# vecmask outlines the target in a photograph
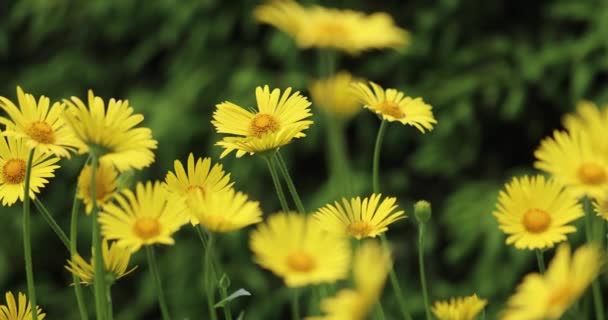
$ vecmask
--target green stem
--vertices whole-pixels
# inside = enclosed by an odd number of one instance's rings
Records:
[[[98,220],[98,208],[96,202],[96,173],[98,165],[98,159],[96,155],[91,155],[91,180],[90,192],[92,204],[92,238],[94,254],[98,257],[94,259],[94,291],[97,320],[107,320],[106,291],[107,284],[105,280],[105,271],[102,250],[100,227]]]
[[[544,274],[546,269],[545,268],[545,264],[543,254],[541,250],[540,249],[536,249],[538,250],[535,250],[538,266],[540,274]]]
[[[155,256],[154,249],[151,245],[147,245],[146,248],[147,258],[151,273],[154,281],[157,293],[158,301],[160,307],[163,320],[169,320],[170,318],[168,308],[165,300],[165,296],[163,291],[162,284]]]
[[[419,223],[418,251],[419,268],[421,285],[422,287],[426,319],[431,320],[431,316],[429,304],[428,291],[426,281],[426,275],[424,261],[424,231],[425,223]]]
[[[215,272],[213,264],[213,259],[214,241],[212,233],[208,233],[208,238],[206,242],[205,254],[204,259],[204,277],[206,292],[207,302],[211,320],[217,320],[217,315],[215,309],[215,289],[217,278],[216,280]]]
[[[599,281],[599,277],[596,277],[592,284],[593,300],[595,308],[596,320],[604,320],[604,309],[601,289]],[[594,211],[589,198],[585,197],[583,200],[583,204],[585,211],[585,221],[587,242],[591,244],[595,242],[592,232],[592,227],[594,215]],[[601,241],[597,245],[601,246]]]
[[[382,121],[377,134],[375,146],[374,148],[373,159],[372,175],[373,181],[373,193],[380,193],[379,174],[379,170],[380,152],[382,143],[386,130],[387,125],[387,121],[382,120]]]
[[[229,308],[230,303],[229,302],[225,302],[227,303],[222,307],[224,311],[224,319],[227,320],[232,320],[232,317],[230,307]],[[227,298],[228,297],[228,293],[226,288],[222,287],[220,287],[221,299],[223,300]]]
[[[106,289],[106,301],[108,308],[107,314],[108,316],[108,320],[113,320],[113,308],[111,292],[111,285],[108,281],[108,285]]]
[[[292,319],[295,320],[300,320],[300,315],[299,296],[299,289],[297,288],[293,288],[291,304]]]
[[[330,49],[318,49],[318,57],[319,61],[318,66],[319,66],[318,73],[319,78],[327,78],[331,77],[334,73],[336,68],[338,57],[334,51]]]
[[[277,150],[275,157],[276,161],[285,181],[299,213],[303,214],[307,213],[300,198],[294,183],[290,175],[286,164],[279,151]]]
[[[350,168],[346,145],[344,138],[344,121],[328,114],[325,115],[327,125],[326,126],[328,139],[327,142],[327,150],[330,173],[330,181],[333,185],[334,198],[342,196],[350,196],[352,192],[352,188],[349,174]]]
[[[392,287],[394,292],[397,297],[397,299],[403,319],[412,320],[411,316],[407,310],[405,303],[405,299],[403,295],[402,291],[400,287],[399,281],[393,267],[391,265],[389,272],[389,276]],[[383,233],[380,236],[382,244],[385,250],[390,250],[387,238]]]
[[[78,190],[76,190],[73,200],[71,215],[70,230],[70,256],[73,257],[77,254],[77,233],[78,227],[79,201],[77,197]],[[82,289],[79,277],[74,273],[73,274],[74,290],[77,302],[81,320],[88,320],[88,314],[84,300],[83,296]]]
[[[283,212],[285,213],[289,212],[289,207],[286,200],[278,175],[274,167],[272,162],[271,157],[263,157],[266,161],[267,165],[273,181]]]
[[[386,319],[384,311],[381,303],[379,300],[376,304],[376,306],[374,309],[374,320],[384,320]]]
[[[66,248],[66,249],[70,250],[70,242],[67,236],[60,227],[46,208],[39,199],[35,198],[34,197],[33,201],[38,210],[49,225],[50,226]]]
[[[36,310],[37,310],[36,297],[33,269],[31,246],[30,213],[30,183],[32,163],[34,157],[35,149],[31,149],[28,158],[26,169],[24,187],[23,219],[23,236],[24,254],[26,274],[28,293],[28,297],[31,304],[32,316],[32,320],[37,320],[38,316]]]

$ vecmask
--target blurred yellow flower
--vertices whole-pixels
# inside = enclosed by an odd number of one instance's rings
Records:
[[[116,192],[118,180],[118,173],[111,164],[105,163],[100,163],[95,174],[95,182],[96,204],[99,208],[103,208],[104,205],[110,201]],[[83,168],[78,179],[78,188],[77,197],[83,200],[86,206],[85,214],[89,214],[92,212],[93,206],[91,194],[91,176],[92,178],[91,166],[87,164]]]
[[[193,216],[191,221],[195,221],[206,229],[215,232],[227,232],[243,228],[244,227],[261,221],[262,212],[258,201],[249,201],[247,195],[240,192],[236,192],[232,189],[226,189],[204,196],[200,193],[191,194],[187,199],[187,203]]]
[[[14,295],[10,292],[6,292],[5,296],[6,300],[6,305],[0,305],[0,320],[27,320],[32,319],[32,308],[24,293],[18,292],[18,301],[16,301]],[[38,305],[36,308],[37,319],[42,320],[47,316]]]
[[[592,144],[592,148],[605,157],[608,157],[608,139],[606,139],[606,132],[608,132],[608,105],[604,105],[601,109],[595,104],[589,101],[582,101],[577,104],[577,109],[576,113],[568,114],[564,116],[563,121],[564,125],[569,132],[584,132],[589,138]]]
[[[608,220],[608,194],[603,195],[605,196],[600,197],[593,202],[594,209],[598,216],[602,217],[604,219]]]
[[[310,216],[293,213],[279,213],[271,216],[264,223],[257,226],[250,236],[250,246],[254,254],[256,263],[272,272],[283,279],[288,287],[299,287],[314,284],[333,282],[343,279],[347,276],[350,260],[350,250],[347,238],[333,236],[323,231],[312,220]]]
[[[184,201],[172,201],[165,187],[159,182],[148,182],[144,184],[140,182],[136,186],[135,192],[128,190],[124,190],[114,198],[117,204],[110,203],[105,206],[99,216],[102,235],[109,240],[117,240],[117,244],[123,247],[129,248],[131,252],[135,252],[143,245],[149,245],[157,243],[166,244],[175,244],[172,236],[186,221],[186,207]]]
[[[594,198],[601,197],[608,189],[608,158],[595,149],[591,140],[587,133],[583,131],[574,131],[569,133],[562,131],[555,131],[553,137],[548,137],[543,140],[534,154],[537,160],[534,164],[536,168],[544,171],[552,175],[555,179],[564,184],[570,189],[579,197],[588,196]]]
[[[516,292],[509,300],[505,309],[499,319],[508,320],[518,320],[559,319],[564,312],[582,295],[590,284],[598,275],[605,258],[599,248],[591,245],[585,245],[577,249],[572,257],[569,244],[562,244],[558,248],[554,257],[544,275],[534,273],[527,275],[518,287]]]
[[[106,275],[112,275],[112,282],[121,278],[129,274],[134,271],[136,267],[127,270],[131,254],[129,249],[118,246],[113,242],[109,247],[107,241],[102,241],[102,250]],[[67,260],[68,265],[64,267],[73,274],[79,277],[82,283],[88,285],[93,284],[94,276],[94,264],[95,254],[93,251],[93,256],[88,264],[80,255],[76,254],[71,260]]]
[[[362,106],[352,92],[351,85],[354,81],[358,81],[358,79],[354,79],[351,74],[345,71],[342,71],[329,78],[316,80],[312,82],[309,89],[312,101],[315,106],[327,113],[342,119],[349,119],[361,110]]]
[[[291,88],[287,88],[282,95],[279,89],[270,90],[267,86],[256,88],[257,112],[251,112],[230,102],[219,103],[213,117],[212,123],[215,127],[217,132],[235,135],[224,138],[215,144],[225,149],[220,157],[223,157],[236,149],[236,156],[240,157],[247,153],[252,154],[276,149],[291,142],[295,138],[305,137],[303,130],[307,129],[313,122],[309,120],[304,120],[312,115],[309,108],[310,102],[298,92],[292,94]]]
[[[317,210],[314,217],[321,228],[333,234],[340,236],[349,236],[359,239],[367,237],[375,237],[388,230],[388,225],[398,220],[407,218],[403,210],[394,211],[397,209],[396,198],[392,197],[386,197],[381,202],[382,194],[372,194],[371,196],[362,199],[359,197],[348,199],[342,198],[342,204],[336,201],[333,205],[329,204]]]
[[[541,249],[553,247],[556,243],[566,240],[566,234],[575,232],[576,228],[570,223],[584,215],[581,205],[577,202],[577,198],[560,184],[553,180],[546,180],[541,174],[533,177],[526,176],[519,178],[513,178],[509,183],[505,185],[505,189],[500,191],[496,208],[493,214],[498,220],[499,228],[508,235],[506,243],[520,249]]]
[[[415,127],[424,134],[426,130],[433,130],[433,125],[437,123],[432,112],[432,107],[424,102],[421,97],[413,98],[404,95],[404,93],[391,88],[385,90],[376,83],[369,82],[369,86],[364,83],[359,82],[352,85],[352,91],[357,97],[364,107],[378,114],[382,119],[390,122],[397,121],[405,125],[410,125]]]
[[[451,298],[447,301],[437,301],[432,308],[433,313],[438,320],[474,320],[483,309],[487,303],[487,300],[478,298],[476,294],[472,294],[474,295],[466,297]]]
[[[0,136],[0,166],[1,170],[0,179],[0,198],[3,206],[12,206],[17,200],[24,201],[24,187],[27,165],[30,149],[24,139],[10,136],[8,137]],[[48,179],[54,177],[54,170],[60,167],[56,164],[60,159],[51,154],[39,152],[34,154],[31,170],[29,192],[30,198],[35,198],[35,193],[39,193],[44,186],[49,182]]]
[[[81,154],[95,152],[100,158],[100,162],[113,164],[118,171],[122,172],[133,169],[141,169],[150,165],[154,160],[154,154],[152,150],[157,148],[157,141],[152,138],[152,134],[150,128],[135,127],[142,122],[144,118],[142,114],[133,114],[133,110],[128,101],[110,99],[106,110],[103,99],[94,95],[93,90],[88,91],[88,107],[78,97],[73,97],[69,100],[64,100],[68,107],[64,113],[66,121],[73,129],[77,137],[82,143],[78,151]]]
[[[49,97],[41,96],[37,103],[33,95],[26,93],[19,87],[17,87],[17,92],[19,108],[8,99],[4,97],[0,97],[0,106],[7,114],[10,118],[0,117],[0,123],[5,124],[7,128],[4,134],[20,138],[24,138],[28,147],[35,148],[41,152],[46,153],[51,153],[60,157],[70,157],[70,152],[75,151],[79,143],[73,132],[65,123],[62,117],[65,106],[57,101],[51,105]]]
[[[299,47],[306,48],[314,47],[321,48],[330,48],[344,51],[352,55],[356,55],[366,50],[373,49],[406,47],[411,37],[407,31],[396,26],[391,16],[385,13],[375,13],[368,15],[358,11],[333,9],[319,6],[303,7],[295,1],[274,1],[258,6],[254,11],[254,16],[257,21],[271,25],[293,37]]]

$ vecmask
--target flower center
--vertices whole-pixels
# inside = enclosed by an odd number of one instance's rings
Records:
[[[522,222],[526,230],[532,233],[540,233],[545,231],[549,226],[551,221],[551,217],[546,211],[539,209],[534,208],[529,210],[525,212]]]
[[[4,163],[2,172],[3,180],[7,183],[12,184],[16,184],[20,183],[24,180],[26,172],[26,162],[21,159],[10,159]]]
[[[250,134],[258,138],[259,138],[268,133],[272,133],[276,132],[279,128],[279,124],[273,116],[268,114],[257,114],[252,120],[250,127]]]
[[[608,178],[605,170],[600,166],[594,163],[583,163],[579,168],[577,172],[579,178],[584,184],[591,185],[598,185],[602,184],[606,182]]]
[[[138,218],[136,222],[133,229],[134,233],[140,238],[146,240],[158,236],[160,233],[160,225],[157,219],[144,217],[145,218]]]
[[[568,284],[565,284],[553,291],[550,296],[548,300],[548,305],[551,309],[551,307],[564,307],[569,305],[572,299],[573,290],[571,288]]]
[[[318,25],[318,35],[324,36],[328,38],[337,38],[335,37],[343,38],[348,35],[347,30],[342,23],[340,23],[334,20],[328,20]]]
[[[357,221],[348,225],[347,230],[348,233],[354,237],[358,239],[369,236],[369,235],[373,228],[372,227],[369,223],[361,221]]]
[[[308,272],[314,269],[316,265],[315,261],[311,255],[303,251],[297,251],[287,256],[287,264],[289,268],[293,271],[300,272]]]
[[[44,121],[36,121],[31,124],[26,130],[26,132],[30,138],[40,143],[47,144],[51,144],[55,142],[55,138],[53,129]]]
[[[201,195],[204,196],[206,195],[206,191],[205,191],[204,187],[203,187],[199,185],[188,185],[190,186],[186,187],[186,193],[189,193],[200,192]]]
[[[383,101],[385,102],[381,102],[377,108],[381,111],[382,114],[388,115],[393,117],[397,119],[400,119],[405,117],[405,115],[398,104],[396,102],[390,101]]]

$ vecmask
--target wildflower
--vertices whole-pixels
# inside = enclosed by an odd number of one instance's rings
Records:
[[[210,194],[204,197],[202,193],[195,193],[191,195],[187,201],[195,221],[208,230],[216,232],[227,232],[243,228],[245,226],[260,222],[262,213],[258,201],[249,201],[247,195],[240,192],[236,192],[232,189],[227,189]]]
[[[608,191],[607,193],[597,199],[593,202],[594,209],[598,216],[602,217],[604,219],[608,220]]]
[[[18,301],[16,301],[14,295],[10,292],[6,292],[5,296],[6,300],[6,305],[0,305],[0,320],[23,320],[32,319],[32,308],[24,293],[18,292]],[[39,306],[36,306],[37,318],[43,320],[46,315]]]
[[[113,243],[109,246],[107,241],[102,241],[102,250],[105,270],[107,275],[111,275],[113,281],[117,280],[129,274],[134,271],[136,267],[127,270],[131,254],[129,249],[118,246]],[[94,257],[95,253],[93,251],[93,256],[88,264],[81,256],[77,254],[72,257],[72,259],[67,261],[68,265],[65,266],[66,269],[78,277],[82,283],[88,285],[93,284],[94,276]]]
[[[451,298],[447,301],[436,301],[432,309],[433,314],[440,320],[474,320],[483,309],[487,303],[487,300],[478,298],[476,294],[472,294],[474,295],[466,297]]]
[[[116,192],[118,180],[118,174],[112,165],[105,163],[101,163],[97,168],[95,175],[95,182],[96,204],[98,207],[102,207],[112,199]],[[86,206],[86,213],[90,214],[93,208],[93,204],[91,194],[91,180],[92,174],[90,165],[85,165],[80,174],[78,180],[78,188],[77,197],[83,200]]]
[[[579,132],[585,132],[591,142],[592,148],[605,157],[608,157],[608,139],[605,138],[605,134],[608,130],[608,105],[603,106],[600,110],[597,105],[590,101],[582,101],[577,104],[576,113],[564,115],[563,122],[565,127],[570,133]]]
[[[349,119],[362,109],[362,107],[357,98],[352,93],[350,86],[355,80],[347,71],[342,71],[329,78],[316,80],[312,82],[309,89],[314,105],[324,111],[341,119]]]

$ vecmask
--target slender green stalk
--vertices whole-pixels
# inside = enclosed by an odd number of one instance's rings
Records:
[[[168,308],[166,303],[159,271],[158,268],[154,251],[153,245],[147,245],[146,248],[147,258],[151,273],[154,280],[155,285],[157,293],[158,300],[161,311],[162,317],[163,320],[169,320],[170,318]]]
[[[113,320],[113,308],[111,292],[111,284],[109,281],[106,290],[106,301],[108,308],[107,314],[108,316],[108,320]]]
[[[299,295],[299,289],[297,288],[293,288],[291,300],[291,305],[292,319],[295,320],[300,320],[300,316]]]
[[[232,320],[232,318],[231,311],[229,306],[229,302],[228,302],[222,307],[224,311],[224,319],[227,320]],[[222,301],[228,297],[228,293],[226,288],[220,286],[220,292]]]
[[[92,235],[93,249],[95,254],[98,258],[93,259],[94,265],[94,291],[97,320],[107,320],[107,310],[106,290],[107,286],[105,276],[105,271],[102,250],[100,227],[98,220],[98,208],[96,202],[96,173],[98,165],[98,159],[96,155],[91,155],[91,182],[90,191],[92,206]]]
[[[380,152],[382,143],[386,130],[387,124],[388,122],[383,119],[379,128],[376,140],[373,157],[372,177],[373,181],[373,193],[380,193],[379,174],[379,170]]]
[[[286,164],[279,151],[278,150],[275,154],[276,163],[278,164],[279,170],[281,172],[289,190],[293,200],[297,208],[299,213],[303,214],[307,213],[300,198],[294,183],[290,175]]]
[[[70,242],[67,236],[61,228],[57,223],[49,212],[39,199],[35,198],[34,197],[33,201],[38,210],[49,225],[50,226],[66,248],[66,249],[70,250]]]
[[[334,197],[345,196],[349,196],[352,194],[352,190],[349,173],[350,167],[347,151],[346,143],[344,137],[344,121],[336,117],[329,114],[324,115],[326,119],[327,141],[327,156],[328,166],[330,169],[330,181]]]
[[[587,242],[590,243],[595,243],[601,247],[601,239],[599,242],[594,240],[592,225],[593,224],[594,212],[590,199],[586,197],[583,200],[583,204],[585,211],[585,222]],[[594,301],[596,320],[604,320],[605,318],[603,301],[601,289],[599,281],[599,277],[596,277],[592,283],[593,303]]]
[[[31,149],[28,158],[25,175],[24,190],[23,221],[22,219],[23,227],[23,236],[24,254],[26,274],[28,293],[28,297],[31,304],[32,316],[32,320],[37,320],[38,316],[36,310],[37,310],[35,284],[34,279],[31,245],[30,214],[30,183],[32,163],[34,157],[35,149]]]
[[[266,161],[267,165],[273,181],[283,212],[289,212],[289,207],[286,200],[285,195],[282,188],[279,177],[274,167],[272,162],[271,157],[263,157]]]
[[[431,320],[430,306],[429,304],[428,291],[426,281],[426,277],[424,261],[424,239],[425,223],[419,223],[418,252],[419,268],[421,285],[422,287],[426,319]]]
[[[326,78],[331,77],[334,73],[337,65],[338,55],[333,51],[329,49],[318,49],[318,76],[321,78]]]
[[[386,319],[384,311],[381,303],[378,301],[375,306],[374,311],[373,319],[376,320],[384,320]]]
[[[536,249],[538,250],[535,250],[537,260],[539,271],[542,274],[544,274],[546,269],[545,268],[545,264],[543,254],[541,250],[540,249]]]
[[[71,215],[70,230],[70,256],[73,257],[77,254],[77,237],[78,223],[79,205],[80,203],[77,197],[78,190],[76,190],[73,200]],[[74,272],[73,276],[74,290],[76,298],[81,320],[88,320],[88,313],[84,301],[80,279]]]
[[[204,262],[205,269],[204,270],[204,276],[206,292],[208,308],[209,310],[211,320],[217,320],[217,315],[215,309],[215,297],[216,277],[213,262],[214,239],[212,233],[207,233],[208,237],[206,243]]]
[[[394,292],[397,297],[397,299],[400,309],[400,311],[404,319],[411,320],[413,319],[407,310],[405,303],[405,299],[402,292],[399,282],[398,278],[392,266],[390,267],[389,274],[389,278]],[[387,250],[390,250],[389,247],[388,241],[385,235],[381,234],[380,236],[383,247]]]

